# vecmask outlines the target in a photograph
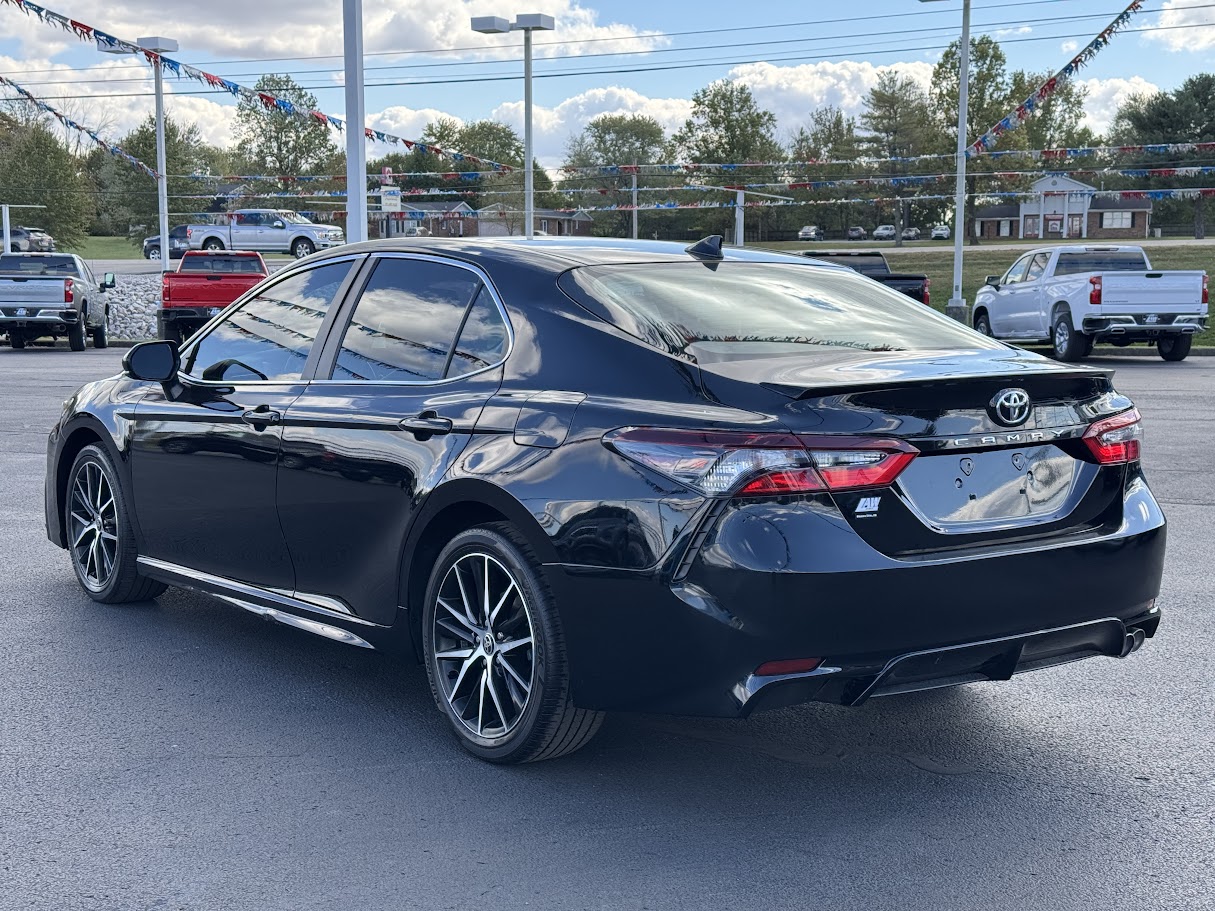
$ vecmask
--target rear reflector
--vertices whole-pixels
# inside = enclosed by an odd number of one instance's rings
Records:
[[[858,437],[800,436],[791,434],[702,431],[650,428],[627,428],[606,434],[604,443],[625,457],[709,495],[769,496],[889,486],[919,452],[900,440]]]
[[[1142,427],[1138,410],[1133,408],[1128,411],[1093,423],[1085,434],[1083,440],[1099,464],[1120,464],[1141,460]]]
[[[822,664],[823,658],[804,658],[802,659],[792,659],[769,661],[759,666],[754,673],[758,676],[772,676],[807,673],[816,669]]]

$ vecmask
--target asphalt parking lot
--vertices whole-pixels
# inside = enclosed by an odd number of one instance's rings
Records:
[[[0,480],[4,626],[0,641],[0,908],[81,909],[735,909],[1168,909],[1215,908],[1215,579],[1212,544],[1215,357],[1167,365],[1155,359],[1105,359],[1145,415],[1148,477],[1171,522],[1161,633],[1128,660],[1096,659],[989,684],[876,700],[857,710],[811,705],[759,716],[745,722],[614,716],[588,748],[564,760],[517,768],[493,768],[469,757],[449,738],[417,666],[270,624],[211,598],[172,589],[155,602],[115,607],[96,606],[77,586],[65,554],[46,540],[41,512],[46,433],[66,396],[81,382],[116,371],[122,351],[4,350],[0,350]],[[907,593],[907,610],[921,597],[964,597],[983,610],[983,592]],[[1034,579],[992,579],[992,585],[1016,585],[1035,598]],[[1085,579],[1077,577],[1073,596],[1085,598]]]

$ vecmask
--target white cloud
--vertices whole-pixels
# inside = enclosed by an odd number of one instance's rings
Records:
[[[862,112],[865,95],[876,83],[880,74],[889,69],[914,80],[927,90],[934,66],[927,62],[896,63],[890,66],[878,66],[861,60],[817,63],[783,67],[768,63],[747,64],[730,70],[730,77],[748,85],[760,106],[776,114],[780,131],[788,131],[805,122],[813,110],[826,105],[834,105],[850,116]]]
[[[1200,4],[1175,0],[1166,0],[1155,24],[1166,30],[1145,33],[1147,38],[1164,43],[1167,49],[1175,52],[1190,51],[1207,51],[1215,46],[1215,28],[1209,27],[1215,24],[1215,11]]]
[[[1108,128],[1121,104],[1133,94],[1152,94],[1160,90],[1157,86],[1138,76],[1129,78],[1089,79],[1079,81],[1086,89],[1084,125],[1099,133],[1103,132]]]
[[[463,125],[463,120],[449,113],[432,108],[416,109],[405,106],[392,106],[382,111],[369,114],[367,122],[372,128],[410,139],[415,139],[420,137],[428,124],[442,117],[451,118]],[[368,149],[369,156],[384,154],[389,148],[376,144]],[[475,154],[475,150],[458,150],[465,151]]]
[[[1060,47],[1064,53],[1073,54],[1079,49],[1079,43],[1073,40],[1064,41],[1060,46]]]
[[[340,4],[333,0],[321,3],[292,0],[211,0],[202,8],[159,0],[125,0],[121,5],[105,0],[75,0],[69,14],[74,18],[130,41],[150,33],[166,33],[180,42],[180,58],[189,63],[207,57],[342,55],[342,26]],[[488,48],[476,54],[488,58],[518,58],[519,35],[485,36],[471,32],[470,17],[501,12],[496,0],[366,0],[363,11],[365,52],[404,52],[477,46]],[[600,23],[600,13],[582,6],[579,0],[535,0],[527,11],[551,14],[558,22],[552,37],[537,37],[536,56],[571,52],[569,45],[548,43],[598,38],[596,50],[646,49],[665,45],[668,40],[621,23]],[[27,38],[43,49],[54,31],[36,19],[13,14],[10,37]],[[58,42],[73,40],[61,33]]]
[[[1007,28],[995,30],[994,35],[998,38],[1006,38],[1021,35],[1032,34],[1033,28],[1027,25],[1023,25],[1015,28]]]

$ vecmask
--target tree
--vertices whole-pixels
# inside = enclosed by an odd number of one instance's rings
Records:
[[[1039,102],[1034,114],[1025,120],[1018,129],[1019,141],[1015,147],[1030,149],[1045,149],[1098,145],[1101,139],[1092,130],[1081,125],[1085,114],[1084,104],[1088,91],[1086,87],[1074,81],[1068,81],[1059,85],[1051,95]],[[1029,72],[1018,70],[1012,74],[1010,109],[1035,92],[1053,74]]]
[[[971,39],[968,90],[967,143],[971,142],[1012,111],[1024,97],[1016,98],[1006,67],[1006,57],[996,40],[984,35]],[[934,132],[938,139],[936,152],[951,154],[956,152],[961,41],[957,40],[950,44],[933,70],[931,97]],[[968,162],[967,196],[964,226],[968,244],[977,245],[979,241],[973,229],[979,173],[994,170],[990,159],[977,158]],[[1023,147],[1024,137],[1015,132],[1001,144],[1003,148]]]
[[[928,153],[932,150],[933,136],[930,125],[927,96],[915,81],[892,70],[884,70],[879,75],[877,83],[866,94],[865,109],[860,119],[864,131],[859,138],[865,153],[877,158],[904,158]],[[906,221],[906,202],[902,200],[896,208],[896,245],[902,245],[901,233]],[[906,165],[899,162],[889,162],[882,165],[883,169],[895,176],[906,172]]]
[[[251,169],[263,173],[289,176],[306,174],[331,155],[334,149],[329,126],[318,121],[289,114],[277,108],[268,109],[257,99],[242,98],[237,109],[237,148]],[[270,75],[259,78],[254,90],[285,100],[301,111],[316,110],[318,102],[315,96],[303,89],[288,75]],[[346,128],[358,128],[349,123]]]
[[[855,159],[860,156],[860,138],[857,133],[856,119],[844,115],[841,109],[833,105],[828,105],[814,111],[811,115],[809,124],[800,126],[790,141],[790,157],[796,161],[837,160]]]
[[[566,148],[564,167],[592,167],[622,164],[635,165],[656,163],[661,158],[665,137],[661,124],[651,116],[636,114],[602,114],[590,121],[579,134],[569,136]],[[611,176],[576,176],[561,181],[564,189],[603,191],[603,195],[594,197],[600,205],[631,205],[631,179]],[[603,217],[596,219],[595,232],[607,236],[630,236],[633,211],[604,212]],[[651,183],[656,179],[647,175],[644,182]]]
[[[733,163],[774,161],[783,158],[783,151],[774,137],[776,118],[774,114],[759,107],[749,87],[741,83],[719,80],[696,92],[692,100],[692,115],[672,138],[671,149],[676,156],[694,162],[716,162]]]
[[[80,165],[46,123],[39,120],[23,122],[0,115],[0,201],[10,205],[43,205],[45,209],[15,210],[13,222],[36,225],[50,231],[60,247],[71,249],[82,241],[94,208],[93,187]]]
[[[1133,97],[1123,104],[1115,118],[1111,131],[1114,141],[1126,144],[1210,142],[1215,141],[1215,74],[1203,73],[1191,77],[1173,91]],[[1199,195],[1193,202],[1194,238],[1205,239],[1205,199]],[[1195,155],[1177,155],[1183,165]],[[1177,177],[1169,180],[1175,187]]]

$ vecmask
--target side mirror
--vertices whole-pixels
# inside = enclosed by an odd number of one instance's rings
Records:
[[[1000,275],[988,275],[985,280],[985,284],[997,289],[1000,287]]]
[[[116,281],[115,274],[111,272],[104,273],[103,280],[100,285],[100,290],[106,290],[114,288],[116,285]]]
[[[272,223],[272,228],[277,229],[285,229],[285,224],[281,220],[277,220]]]
[[[180,369],[180,355],[176,344],[169,341],[158,340],[141,343],[130,348],[122,359],[123,374],[137,380],[156,382],[163,384],[174,382]]]

